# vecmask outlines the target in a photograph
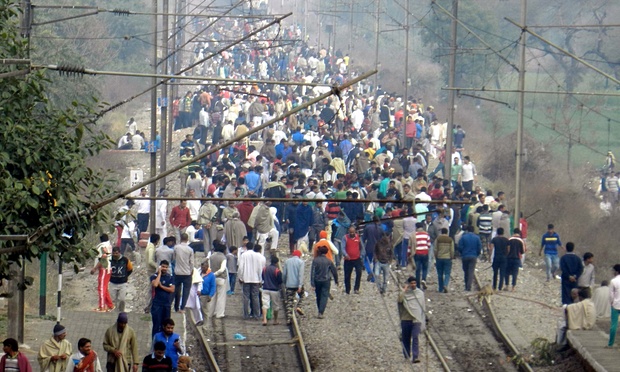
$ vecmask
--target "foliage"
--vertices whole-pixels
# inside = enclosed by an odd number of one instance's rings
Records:
[[[545,338],[535,338],[531,343],[533,350],[534,355],[531,362],[536,365],[543,366],[548,366],[553,364],[555,355],[555,343],[551,342]]]
[[[42,252],[49,252],[53,260],[62,253],[63,260],[82,262],[92,256],[92,250],[81,247],[80,240],[104,215],[96,210],[89,215],[78,216],[77,212],[88,209],[92,200],[98,200],[109,194],[111,189],[102,172],[87,167],[85,163],[87,157],[94,155],[113,144],[109,137],[96,129],[93,121],[89,120],[97,106],[96,99],[72,101],[70,108],[60,109],[51,104],[46,95],[45,86],[48,81],[43,71],[33,71],[24,76],[0,79],[0,116],[3,127],[0,137],[0,211],[0,235],[30,235],[38,228],[64,216],[72,216],[67,224],[58,223],[32,244],[19,251],[0,255],[0,278],[8,278],[10,264],[17,261],[20,255],[29,260],[39,257]],[[0,58],[27,58],[27,40],[18,37],[19,12],[17,0],[0,0],[0,27],[3,31],[0,35]],[[0,252],[5,248],[20,246],[23,242],[9,241],[0,246]],[[24,66],[3,66],[3,72],[14,71]],[[72,239],[61,237],[63,232],[69,232],[72,228]]]

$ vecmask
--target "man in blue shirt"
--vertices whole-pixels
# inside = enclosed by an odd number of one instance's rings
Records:
[[[539,257],[542,253],[544,248],[546,270],[547,282],[549,282],[551,278],[555,277],[560,280],[560,277],[556,275],[556,272],[559,268],[559,263],[558,248],[562,248],[562,244],[559,236],[554,230],[554,225],[549,223],[547,232],[542,236],[541,247],[539,253]]]
[[[248,189],[248,193],[251,195],[260,195],[261,189],[262,184],[260,178],[259,173],[262,172],[262,167],[258,166],[255,171],[254,167],[245,177],[245,182]]]
[[[175,288],[173,276],[169,272],[169,262],[166,260],[162,260],[157,270],[157,272],[150,277],[151,284],[154,294],[151,309],[150,311],[152,316],[152,336],[162,331],[162,326],[164,319],[170,318],[171,312],[171,306],[173,295]]]
[[[468,225],[467,232],[462,235],[458,245],[458,250],[462,258],[462,265],[464,273],[465,287],[465,291],[471,291],[471,287],[473,279],[478,256],[480,256],[482,249],[482,243],[478,235],[474,234],[474,227]]]
[[[175,323],[171,318],[168,318],[163,321],[163,331],[160,332],[154,335],[152,344],[154,345],[159,342],[163,342],[166,346],[165,351],[165,356],[171,359],[172,363],[172,370],[175,371],[177,370],[179,356],[184,354],[184,348],[181,342],[179,334],[174,333],[174,329]]]

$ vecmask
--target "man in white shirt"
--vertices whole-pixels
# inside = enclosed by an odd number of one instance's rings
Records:
[[[167,237],[167,229],[166,222],[168,214],[167,209],[167,200],[156,200],[156,207],[155,232],[162,237]],[[168,197],[169,194],[167,190],[163,189],[159,191],[161,197]]]
[[[187,206],[189,209],[191,221],[197,221],[199,217],[199,212],[201,205],[201,201],[199,200],[187,200]],[[188,192],[188,197],[192,198],[196,197],[195,191],[193,189],[189,189]]]
[[[148,230],[150,209],[150,200],[144,199],[136,199],[135,203],[137,211],[137,235],[139,240],[140,232],[147,232]],[[146,197],[148,196],[146,187],[140,190],[140,197]]]
[[[262,271],[266,264],[266,259],[260,252],[262,248],[260,245],[252,245],[252,243],[247,243],[248,251],[243,254],[239,257],[238,270],[237,274],[240,282],[243,288],[243,313],[244,319],[248,319],[252,318],[260,319],[259,288],[262,278]],[[252,246],[252,250],[248,249]]]
[[[415,199],[419,199],[421,201],[431,201],[432,199],[430,195],[425,191],[427,191],[426,187],[422,187],[420,190],[420,193],[415,196]],[[429,204],[427,203],[418,203],[421,205],[427,208]]]
[[[476,167],[470,160],[470,156],[465,156],[463,159],[463,163],[459,177],[459,181],[462,185],[464,190],[470,193],[473,189],[473,186],[476,181],[477,175]]]

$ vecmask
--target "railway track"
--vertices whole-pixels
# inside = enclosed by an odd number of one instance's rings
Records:
[[[519,351],[511,341],[509,336],[503,331],[496,317],[492,306],[487,297],[476,298],[476,294],[480,289],[480,284],[476,275],[474,282],[475,289],[470,296],[458,296],[454,294],[441,294],[427,290],[427,311],[429,319],[427,329],[424,333],[428,341],[438,358],[444,371],[472,371],[476,370],[493,371],[532,371],[531,367],[519,357]],[[398,275],[392,271],[392,276],[396,285],[401,289],[406,279],[402,273]]]
[[[196,327],[192,319],[187,320],[193,333],[196,337],[207,362],[206,368],[211,372],[244,371],[280,371],[284,372],[295,371],[309,372],[312,370],[303,339],[295,314],[290,325],[286,325],[285,310],[281,308],[281,324],[275,325],[270,321],[268,326],[262,326],[261,321],[245,320],[241,317],[242,297],[240,292],[227,298],[226,315],[224,319],[206,319],[203,327]]]

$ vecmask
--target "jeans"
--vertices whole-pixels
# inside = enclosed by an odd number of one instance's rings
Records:
[[[618,319],[620,312],[620,310],[615,308],[611,307],[611,317],[610,336],[608,346],[613,346],[615,341],[615,338],[617,330],[618,323]]]
[[[432,179],[440,170],[442,173],[442,177],[446,176],[445,175],[444,164],[443,162],[439,162],[435,169],[428,175],[428,179]]]
[[[175,284],[175,300],[174,305],[175,311],[184,310],[188,299],[192,283],[192,275],[180,275],[176,274],[174,278]]]
[[[351,288],[351,280],[352,272],[355,268],[355,276],[354,291],[359,291],[363,266],[364,266],[362,262],[361,258],[356,260],[344,260],[344,276],[345,292],[349,295]]]
[[[330,285],[331,281],[330,280],[326,281],[315,281],[315,289],[316,301],[319,314],[323,314],[325,310],[329,296],[330,290]]]
[[[366,256],[364,260],[364,264],[366,271],[369,276],[371,276],[371,282],[374,282],[374,263],[373,265],[374,252],[366,252]]]
[[[516,286],[519,269],[521,262],[522,261],[518,258],[510,258],[507,262],[507,266],[505,280],[505,285],[508,286],[510,277],[512,276],[512,286],[514,287]]]
[[[419,345],[418,338],[421,331],[421,323],[415,322],[415,323],[411,320],[401,320],[402,343],[403,347],[403,354],[409,361],[418,359],[419,355]]]
[[[256,318],[260,318],[259,293],[259,283],[243,283],[242,287],[243,289],[243,315],[246,320],[252,316]]]
[[[422,255],[416,254],[414,255],[414,259],[416,266],[416,271],[415,275],[417,283],[421,283],[421,279],[425,281],[427,276],[428,270],[429,260],[429,256],[427,255]]]
[[[436,267],[438,278],[439,292],[442,292],[448,287],[451,273],[452,263],[452,259],[436,259]]]
[[[559,268],[559,256],[556,254],[545,254],[546,275],[548,280],[552,279],[556,272]]]
[[[163,327],[162,324],[164,320],[171,317],[171,308],[170,304],[164,305],[165,304],[160,304],[152,303],[150,311],[152,319],[152,333],[151,337],[153,338],[156,333],[163,331]]]
[[[229,280],[230,292],[233,292],[234,294],[234,291],[236,283],[237,274],[235,273],[229,273]]]
[[[149,214],[147,213],[138,213],[137,216],[137,233],[138,241],[140,238],[140,233],[144,232],[148,232],[149,220]]]
[[[116,307],[120,313],[125,311],[125,301],[127,289],[127,283],[123,283],[117,284],[113,283],[109,283],[109,291],[112,297],[116,304]]]
[[[385,292],[387,288],[387,279],[390,272],[390,265],[389,263],[385,263],[377,262],[375,266],[375,279],[378,280],[378,276],[382,273],[383,278],[382,282],[376,282],[380,284],[378,284],[380,293],[385,293]]]
[[[493,277],[492,286],[494,290],[498,288],[502,290],[504,282],[506,277],[507,261],[506,257],[499,257],[494,259],[492,266],[493,270]],[[499,275],[499,288],[497,281]]]
[[[477,257],[467,257],[462,259],[462,266],[464,273],[465,291],[471,291],[472,284],[476,265],[477,261]]]
[[[407,266],[407,250],[409,242],[409,239],[403,239],[403,241],[395,246],[394,249],[394,253],[396,260],[397,265],[403,268]]]

